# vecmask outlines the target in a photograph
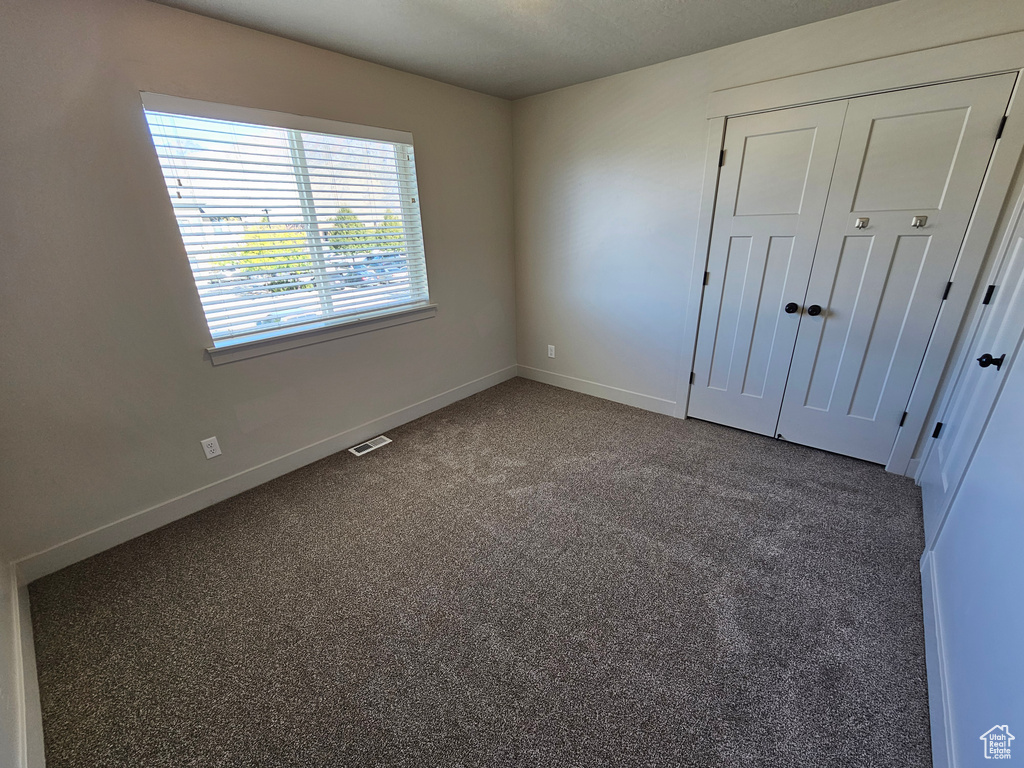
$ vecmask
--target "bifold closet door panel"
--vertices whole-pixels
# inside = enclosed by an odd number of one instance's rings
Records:
[[[979,191],[1016,76],[1009,74],[850,99],[805,301],[807,308],[802,318],[777,431],[788,440],[883,464],[888,459]]]
[[[774,433],[800,318],[800,311],[786,312],[786,304],[802,305],[846,109],[844,101],[729,119],[726,132],[724,165],[721,169],[708,266],[708,279],[703,298],[688,415],[764,434]]]

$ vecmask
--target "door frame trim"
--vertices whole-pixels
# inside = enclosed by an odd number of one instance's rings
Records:
[[[1024,32],[1012,32],[999,35],[844,65],[716,91],[709,96],[706,118],[732,117],[744,114],[832,100],[852,98],[884,92],[1016,71],[1024,67]]]
[[[708,125],[703,184],[685,309],[683,342],[676,377],[675,417],[686,418],[690,390],[688,377],[693,368],[703,291],[702,276],[708,261],[719,175],[718,163],[728,118],[748,114],[993,75],[1015,72],[1019,74],[1006,113],[1008,117],[1001,140],[997,141],[954,270],[954,286],[940,310],[907,407],[908,416],[896,439],[886,470],[907,476],[918,468],[915,452],[939,393],[943,389],[951,355],[983,265],[990,260],[996,233],[1024,147],[1024,109],[1018,103],[1024,65],[1024,32],[1016,32],[902,54],[717,91],[710,94],[707,111]],[[1009,156],[1010,162],[998,162]]]
[[[720,171],[719,161],[721,149],[725,140],[726,117],[716,117],[708,120],[707,137],[707,146],[697,230],[695,238],[683,330],[683,343],[677,368],[676,405],[673,415],[678,418],[687,418],[690,389],[690,374],[694,368],[698,327],[704,288],[704,274],[708,263]],[[703,253],[703,259],[697,256]]]

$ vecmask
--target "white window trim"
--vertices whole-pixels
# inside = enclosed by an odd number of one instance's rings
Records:
[[[409,132],[348,123],[327,119],[205,101],[148,92],[140,92],[143,105],[148,110],[178,114],[186,116],[250,123],[271,127],[340,135],[356,138],[414,145],[413,136]]]
[[[378,312],[352,318],[340,322],[326,323],[323,327],[306,328],[287,335],[280,335],[262,339],[252,339],[229,346],[205,348],[213,365],[219,365],[328,341],[427,319],[434,317],[437,312],[437,304],[426,304],[401,309],[387,308]]]

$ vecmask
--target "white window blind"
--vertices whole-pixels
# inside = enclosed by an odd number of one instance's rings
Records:
[[[144,98],[146,117],[215,348],[277,337],[309,329],[380,316],[427,304],[428,292],[412,142],[391,139],[408,134],[235,108],[184,110],[203,103],[146,94]],[[258,120],[251,123],[223,118],[233,111]],[[275,123],[315,123],[320,130],[314,131]],[[326,132],[324,128],[359,129],[360,135]]]

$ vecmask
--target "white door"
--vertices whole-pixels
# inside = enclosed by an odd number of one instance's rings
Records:
[[[879,463],[888,459],[981,185],[1015,78],[1011,74],[850,99],[776,433],[785,439]]]
[[[993,290],[974,339],[968,350],[967,366],[962,368],[950,396],[939,417],[943,425],[938,435],[932,442],[921,472],[926,541],[931,541],[963,474],[980,435],[986,424],[987,415],[1005,380],[1008,362],[1018,347],[1024,328],[1024,211],[1018,210],[1017,222],[1005,244],[1003,262]],[[991,364],[983,367],[977,361],[986,354],[996,359],[1003,357],[1002,365]],[[1019,460],[1024,468],[1024,455]]]
[[[959,487],[942,530],[924,558],[923,580],[931,579],[933,626],[927,635],[929,699],[940,711],[933,714],[934,755],[948,755],[948,765],[965,767],[995,764],[1017,765],[1024,754],[1024,613],[1021,609],[1024,581],[1024,367],[1019,360],[1008,370],[1003,366],[1004,387],[991,414],[982,414],[988,425]],[[1014,737],[991,741],[981,738],[1005,725]],[[1009,743],[1010,754],[988,754],[985,748]]]
[[[800,318],[799,312],[786,313],[786,304],[800,305],[805,290],[841,134],[846,102],[838,102],[729,119],[725,143],[725,164],[721,170],[708,265],[708,284],[704,292],[688,415],[764,434],[774,434]]]

